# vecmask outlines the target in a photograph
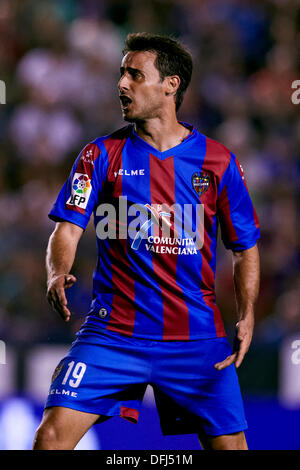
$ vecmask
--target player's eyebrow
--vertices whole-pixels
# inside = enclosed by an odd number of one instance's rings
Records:
[[[123,75],[126,69],[130,74],[134,75],[138,73],[142,75],[143,77],[145,76],[143,72],[139,69],[131,67],[120,67],[120,71],[121,75]]]

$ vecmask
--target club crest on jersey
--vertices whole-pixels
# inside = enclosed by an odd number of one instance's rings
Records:
[[[206,173],[202,172],[195,172],[192,176],[192,184],[193,188],[197,193],[200,196],[204,194],[208,189],[210,184],[210,175]]]
[[[55,369],[53,374],[52,376],[51,383],[56,379],[62,370],[64,365],[64,362],[60,362],[62,363],[59,363]]]

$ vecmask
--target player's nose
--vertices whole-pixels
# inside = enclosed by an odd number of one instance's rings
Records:
[[[120,92],[125,91],[129,89],[129,82],[127,77],[126,74],[123,74],[118,83],[118,88]]]

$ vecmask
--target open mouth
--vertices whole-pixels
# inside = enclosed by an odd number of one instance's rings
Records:
[[[120,99],[122,108],[124,109],[128,107],[132,101],[131,98],[130,98],[125,95],[120,95]]]

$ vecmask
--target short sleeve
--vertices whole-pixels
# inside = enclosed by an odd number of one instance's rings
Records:
[[[230,162],[220,182],[218,190],[217,209],[218,220],[220,224],[222,240],[226,248],[235,251],[242,251],[250,248],[255,245],[260,236],[259,220],[255,209],[249,194],[244,175],[243,169],[235,155],[231,153],[231,157]]]
[[[103,177],[100,171],[95,170],[99,165],[100,150],[96,143],[92,142],[85,146],[76,159],[69,176],[67,180],[61,189],[57,198],[51,210],[48,215],[51,220],[58,221],[67,221],[79,226],[85,230],[91,215],[99,197],[99,189],[102,184],[101,180]]]

